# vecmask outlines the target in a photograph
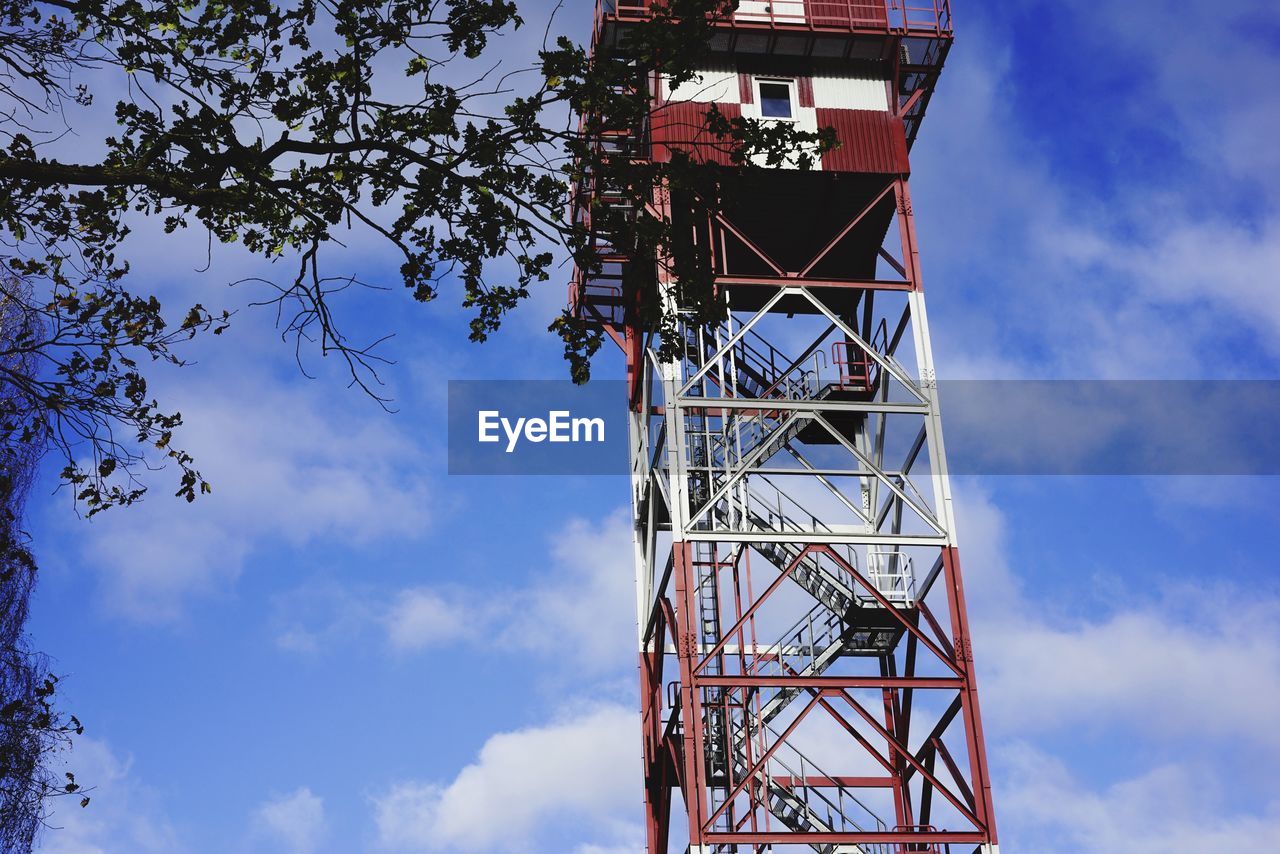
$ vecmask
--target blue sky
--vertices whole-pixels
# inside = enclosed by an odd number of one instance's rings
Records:
[[[361,330],[397,332],[387,377],[399,412],[386,415],[315,359],[316,380],[303,379],[264,315],[242,314],[232,333],[199,347],[197,365],[159,379],[189,420],[186,438],[215,492],[191,507],[166,497],[163,480],[144,506],[83,522],[49,480],[31,502],[42,575],[31,628],[65,680],[66,703],[89,727],[69,764],[97,788],[89,810],[60,809],[42,847],[48,852],[272,852],[429,851],[638,852],[642,846],[627,486],[621,477],[461,478],[446,475],[444,398],[447,379],[563,377],[558,344],[542,330],[564,293],[558,280],[536,296],[490,345],[466,344],[464,315],[447,300],[421,307],[397,291],[354,297],[349,310]],[[913,185],[937,362],[946,378],[1280,378],[1280,92],[1280,21],[1268,1],[954,2],[958,42],[913,157]],[[1272,772],[1280,753],[1279,487],[1269,478],[1020,478],[960,478],[957,504],[1002,844],[1009,852],[1192,852],[1272,849],[1280,835],[1280,794]],[[132,255],[137,284],[235,306],[250,295],[220,289],[250,263],[224,251],[204,275],[203,236],[175,239],[158,252],[143,234]],[[356,244],[344,261],[373,279],[395,275],[380,248]],[[616,354],[602,350],[597,375],[617,376]]]

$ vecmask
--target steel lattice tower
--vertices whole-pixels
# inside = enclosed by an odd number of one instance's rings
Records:
[[[908,156],[953,38],[948,0],[743,1],[714,27],[713,58],[697,80],[674,89],[657,73],[649,74],[652,116],[626,140],[601,140],[622,156],[664,159],[676,150],[723,163],[724,153],[690,132],[713,101],[722,113],[836,129],[841,146],[823,155],[820,170],[754,169],[727,188],[719,213],[701,221],[656,185],[650,203],[708,253],[730,314],[717,325],[681,325],[682,351],[668,358],[625,308],[620,282],[627,259],[608,235],[598,235],[603,267],[574,275],[570,308],[618,342],[627,359],[648,851],[714,852],[994,852],[998,850],[910,194]],[[648,12],[648,0],[609,0],[596,9],[595,44],[614,43]],[[578,188],[577,215],[610,201],[586,182]],[[658,262],[654,270],[658,294],[670,294],[671,264]]]

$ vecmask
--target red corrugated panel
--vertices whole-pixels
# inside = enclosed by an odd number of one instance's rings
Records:
[[[656,110],[651,119],[652,156],[655,161],[664,162],[669,160],[673,149],[691,152],[695,159],[725,165],[730,163],[727,143],[719,141],[715,135],[705,129],[706,115],[712,104],[696,102],[669,103]],[[717,108],[728,120],[742,115],[738,104],[718,103]]]
[[[833,127],[842,146],[823,155],[823,170],[830,171],[877,173],[907,173],[909,169],[904,131],[902,121],[885,111],[828,109],[818,107],[816,114],[818,127]]]
[[[886,26],[888,22],[886,0],[825,0],[805,0],[806,18],[811,25],[822,27],[877,27]]]
[[[814,107],[814,98],[812,78],[807,76],[797,77],[797,88],[798,106],[805,108],[809,108]]]
[[[738,76],[739,82],[739,101],[743,104],[749,104],[754,102],[753,86],[751,75],[740,72]]]

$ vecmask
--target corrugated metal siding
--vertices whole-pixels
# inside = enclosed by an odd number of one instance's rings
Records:
[[[805,0],[805,14],[808,22],[816,26],[830,26],[834,27],[865,26],[878,27],[888,25],[887,4],[882,0],[838,0],[834,3],[829,0]]]
[[[811,108],[815,106],[813,84],[812,78],[805,76],[797,77],[797,88],[798,106],[804,108]]]
[[[705,103],[688,102],[667,104],[656,110],[651,118],[652,157],[655,161],[668,162],[674,149],[690,152],[695,160],[730,165],[726,142],[720,142],[716,136],[705,129],[706,115],[710,105]],[[732,119],[742,115],[739,105],[722,103],[715,105],[726,118]]]
[[[744,104],[750,104],[754,102],[753,84],[751,75],[741,71],[738,76],[739,80],[739,103]]]
[[[885,81],[881,79],[843,76],[815,75],[812,80],[814,106],[819,108],[853,110],[889,110],[889,104]]]
[[[823,155],[823,170],[836,171],[893,174],[909,172],[909,168],[904,130],[901,120],[886,112],[870,110],[842,110],[817,108],[816,112],[818,128],[833,127],[841,143],[840,147]]]
[[[670,101],[691,101],[735,103],[739,100],[738,86],[734,84],[738,77],[736,66],[725,64],[700,69],[696,77],[683,83],[673,90],[668,79],[664,78],[662,83],[663,99]]]
[[[734,14],[734,21],[797,24],[803,24],[806,19],[806,8],[809,0],[740,0]]]

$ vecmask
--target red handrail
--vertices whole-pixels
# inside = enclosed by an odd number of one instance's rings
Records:
[[[798,26],[821,30],[844,29],[878,29],[914,33],[949,34],[952,30],[950,0],[778,0],[778,2],[753,2],[744,9],[742,2],[729,19],[730,23],[766,23],[772,26]],[[641,20],[648,17],[652,9],[660,4],[662,0],[597,0],[596,23],[610,17],[620,20]],[[786,7],[779,12],[778,5]]]

